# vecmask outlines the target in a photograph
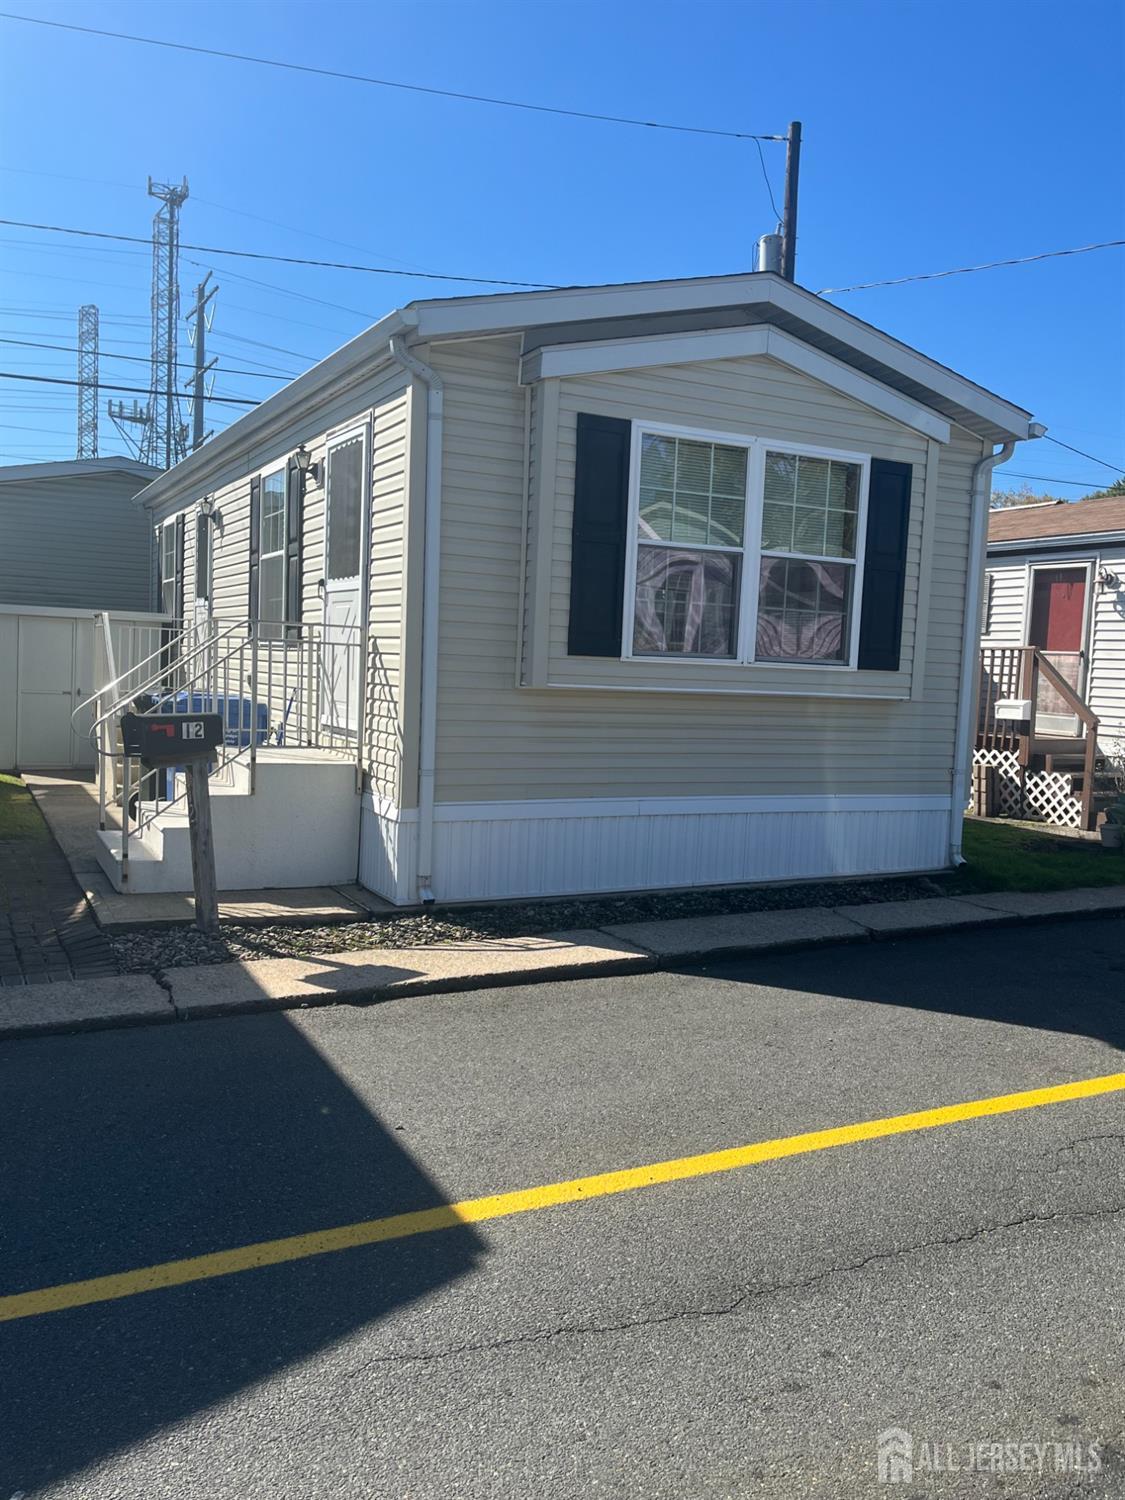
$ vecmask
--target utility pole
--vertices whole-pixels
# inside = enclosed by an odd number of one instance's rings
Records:
[[[798,189],[801,136],[801,122],[790,122],[786,139],[786,163],[782,229],[782,253],[781,274],[786,280],[795,281],[798,205]]]
[[[204,423],[205,377],[217,361],[206,361],[205,339],[210,323],[206,310],[209,303],[219,289],[217,285],[207,288],[213,272],[209,271],[195,289],[195,304],[186,316],[195,322],[190,337],[194,344],[194,375],[185,384],[192,388],[193,413],[192,436],[192,450],[198,449],[206,439]]]
[[[96,305],[82,305],[78,315],[78,384],[77,459],[97,458],[98,454],[99,323],[99,311]]]

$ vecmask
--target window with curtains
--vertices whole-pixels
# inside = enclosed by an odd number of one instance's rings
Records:
[[[829,454],[752,439],[734,440],[644,426],[635,434],[632,484],[634,528],[631,564],[632,620],[627,639],[632,656],[688,657],[731,661],[849,666],[855,660],[857,576],[861,563],[867,461],[861,456]]]
[[[263,477],[261,488],[258,615],[261,639],[281,639],[286,603],[286,476],[283,469]]]

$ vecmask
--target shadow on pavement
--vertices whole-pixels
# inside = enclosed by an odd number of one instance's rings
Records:
[[[1125,917],[1102,916],[1097,919],[974,929],[905,939],[684,966],[682,971],[748,981],[757,985],[975,1019],[1091,1038],[1125,1051]]]
[[[4,1109],[0,1186],[0,1294],[29,1290],[442,1203],[444,1193],[414,1162],[394,1120],[377,1120],[330,1065],[284,1016],[259,1017],[11,1043],[0,1049],[0,1096]],[[35,1491],[144,1439],[467,1273],[481,1252],[480,1239],[467,1226],[0,1325],[0,1495]]]

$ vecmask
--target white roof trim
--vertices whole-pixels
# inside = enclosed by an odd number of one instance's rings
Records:
[[[580,344],[545,346],[523,359],[521,378],[527,384],[542,379],[742,357],[770,357],[941,443],[950,442],[950,422],[937,413],[774,327],[756,326]]]
[[[709,309],[773,306],[974,415],[1006,435],[1020,439],[1028,438],[1029,414],[822,299],[772,273],[745,273],[727,276],[500,294],[417,302],[389,314],[255,408],[156,481],[144,493],[145,503],[160,501],[190,486],[198,487],[235,456],[281,428],[294,413],[339,390],[360,372],[370,371],[385,359],[390,335],[410,329],[414,341],[520,332],[529,328]]]

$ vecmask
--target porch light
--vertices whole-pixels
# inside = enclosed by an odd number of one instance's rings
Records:
[[[198,508],[201,516],[217,525],[219,517],[215,509],[215,495],[206,495],[200,500]]]
[[[1121,586],[1119,576],[1103,565],[1099,570],[1098,579],[1099,588],[1102,592],[1115,591]]]
[[[295,456],[296,465],[302,477],[302,481],[306,486],[310,481],[314,484],[319,483],[320,473],[320,466],[313,462],[311,454],[302,442],[297,450]]]

